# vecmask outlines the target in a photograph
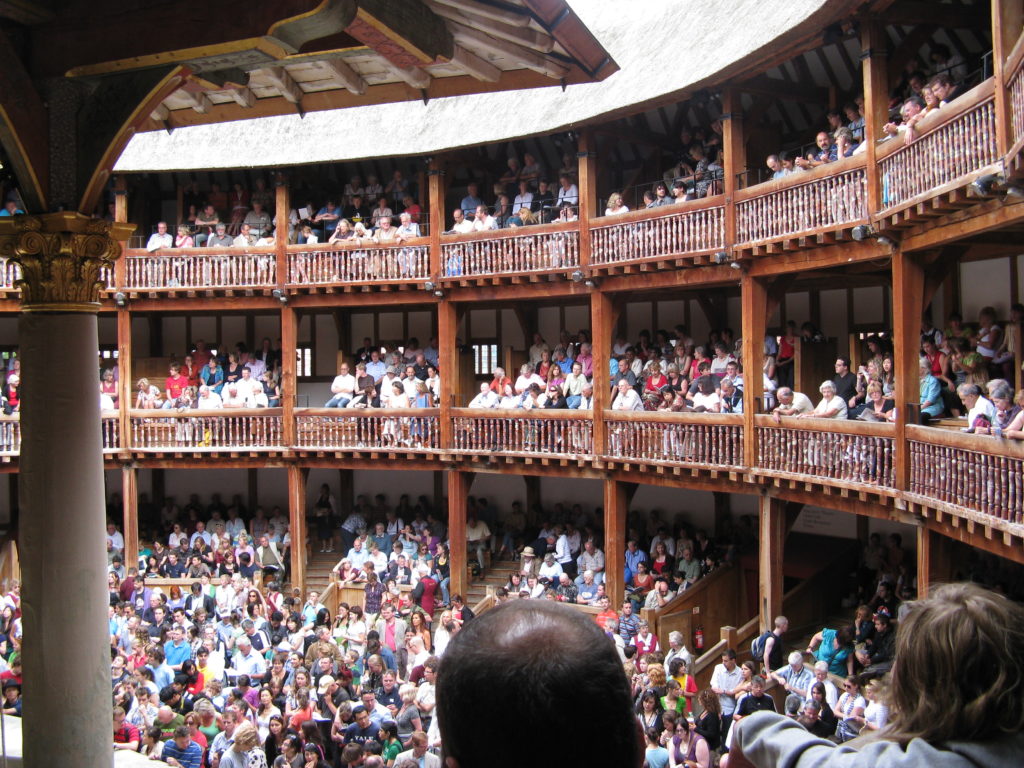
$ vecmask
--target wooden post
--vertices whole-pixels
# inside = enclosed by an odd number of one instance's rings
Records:
[[[725,199],[725,245],[728,250],[736,241],[736,218],[734,196],[739,187],[738,174],[746,170],[745,146],[740,93],[734,88],[726,88],[722,95],[723,156],[724,176],[723,190]]]
[[[909,444],[906,439],[906,424],[913,423],[910,404],[919,404],[920,396],[920,334],[925,276],[923,267],[913,255],[898,251],[892,256],[894,370],[896,387],[896,424],[893,461],[896,488],[904,491],[909,490],[910,464]]]
[[[579,141],[579,149],[577,153],[578,165],[578,173],[580,244],[580,266],[584,271],[589,266],[591,249],[591,219],[599,215],[597,181],[598,174],[596,137],[590,129],[583,131]]]
[[[299,320],[296,310],[286,305],[281,306],[281,338],[282,350],[281,377],[282,435],[285,446],[294,447],[297,443],[297,434],[295,416],[295,408],[297,392],[297,336]]]
[[[747,467],[757,467],[758,459],[755,416],[761,409],[764,387],[763,383],[764,347],[767,319],[767,287],[762,281],[745,274],[741,282],[743,391],[744,431],[744,461]]]
[[[305,580],[307,541],[307,531],[305,511],[306,501],[306,481],[308,474],[308,470],[295,465],[288,465],[287,470],[289,521],[289,526],[291,534],[291,586],[300,588],[305,594]]]
[[[591,324],[593,367],[593,452],[597,457],[606,453],[607,444],[604,411],[611,407],[609,370],[615,320],[615,307],[611,296],[596,289],[591,292]]]
[[[953,571],[954,555],[953,550],[954,540],[923,526],[917,529],[917,586],[917,598],[922,599],[928,596],[931,587],[951,581],[954,575]]]
[[[540,525],[543,521],[537,519],[533,512],[534,508],[539,508],[542,503],[541,490],[541,477],[530,475],[523,476],[526,491],[525,500],[525,507],[524,511],[528,525],[533,526]]]
[[[132,347],[131,316],[128,308],[120,307],[116,310],[117,324],[118,354],[118,398],[119,409],[118,418],[120,434],[120,452],[125,458],[129,456],[132,443],[132,434],[130,416],[130,409],[134,404],[132,399],[134,395],[132,376]],[[123,263],[123,257],[118,263]]]
[[[1024,21],[1024,4],[1019,0],[991,0],[992,45],[993,44],[992,58],[994,70],[994,97],[997,156],[1005,159],[1014,143],[1011,119],[1012,101],[1008,87],[1010,72],[1006,71],[1006,62],[1021,34]]]
[[[467,514],[467,500],[474,476],[474,473],[450,470],[448,474],[448,531],[450,551],[450,595],[459,594],[465,598],[465,590],[468,585],[467,568],[466,524]]]
[[[441,246],[441,234],[445,229],[445,176],[441,166],[441,161],[432,158],[427,174],[428,178],[428,204],[430,249],[429,256],[429,270],[434,281],[443,274]]]
[[[275,234],[276,279],[277,287],[282,290],[288,281],[287,245],[289,244],[288,229],[290,202],[289,188],[283,175],[277,175],[275,191],[275,214],[274,218]]]
[[[122,468],[122,484],[123,516],[122,531],[125,544],[124,555],[124,565],[126,569],[137,566],[139,551],[138,502],[137,468],[125,464]]]
[[[784,535],[785,524],[784,501],[773,497],[763,495],[760,499],[759,522],[759,552],[758,556],[759,570],[759,615],[761,626],[766,630],[772,628],[775,617],[782,613],[783,591]]]
[[[729,493],[716,491],[712,492],[714,505],[714,520],[715,524],[714,531],[714,536],[724,536],[731,516],[731,496]]]
[[[454,426],[451,413],[452,408],[456,405],[454,401],[459,385],[458,351],[456,345],[458,314],[456,305],[448,299],[444,299],[437,304],[438,322],[438,345],[441,387],[440,408],[440,444],[442,451],[454,450]]]
[[[888,120],[888,105],[887,38],[882,24],[877,21],[861,18],[861,31],[863,86],[865,102],[864,108],[866,152],[868,214],[872,216],[882,209],[881,182],[877,164],[877,144],[883,133],[882,128]]]
[[[624,598],[624,581],[626,538],[626,523],[629,499],[627,484],[615,480],[605,479],[603,491],[604,513],[604,541],[606,592],[609,596],[612,608],[618,610]]]

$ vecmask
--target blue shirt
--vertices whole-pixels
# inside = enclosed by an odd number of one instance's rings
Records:
[[[170,757],[174,758],[185,768],[201,768],[202,748],[195,741],[190,741],[184,750],[179,749],[173,738],[164,743],[161,759],[165,762]]]
[[[150,665],[146,665],[154,672],[154,681],[158,688],[162,690],[163,688],[172,684],[174,677],[174,672],[166,662],[155,668]]]
[[[920,403],[930,402],[931,404],[927,406],[922,406],[921,411],[934,418],[940,417],[944,410],[944,404],[941,395],[941,386],[936,378],[929,374],[920,379]]]
[[[183,641],[180,645],[176,645],[171,641],[167,641],[164,646],[164,651],[166,659],[166,665],[172,667],[179,666],[191,657],[191,648],[189,644]]]

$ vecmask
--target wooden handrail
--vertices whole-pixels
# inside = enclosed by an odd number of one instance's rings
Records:
[[[250,254],[275,255],[275,246],[238,246],[204,247],[176,248],[161,248],[155,251],[149,251],[144,248],[128,248],[125,252],[126,258],[177,256],[222,256]]]
[[[229,408],[227,409],[191,409],[180,411],[176,409],[130,409],[130,415],[131,419],[143,418],[154,419],[177,418],[184,419],[200,417],[231,417],[254,416],[262,417],[283,416],[283,408]]]
[[[678,424],[742,426],[743,422],[742,414],[725,414],[709,412],[705,413],[684,412],[640,411],[623,411],[605,410],[602,417],[607,421],[626,422],[637,422]]]
[[[803,418],[791,416],[781,416],[781,423],[777,423],[772,416],[765,414],[756,414],[755,419],[755,425],[759,428],[789,429],[827,433],[857,435],[869,437],[884,437],[893,438],[895,434],[895,427],[892,423],[880,422],[871,422],[845,419]]]
[[[1024,440],[1016,440],[999,438],[989,435],[978,435],[916,425],[907,425],[907,438],[912,441],[1001,457],[1024,459]]]
[[[350,418],[366,418],[375,416],[386,417],[395,417],[412,416],[421,417],[439,415],[440,409],[436,407],[428,408],[403,408],[399,409],[383,408],[318,408],[305,407],[293,409],[296,416],[308,416]]]
[[[797,171],[779,179],[766,181],[737,191],[736,196],[737,203],[768,195],[794,187],[806,185],[851,171],[866,168],[866,159],[861,155],[855,155],[804,171]]]
[[[298,244],[289,244],[286,248],[286,254],[299,254],[313,252],[345,251],[350,250],[365,250],[371,248],[401,248],[417,246],[430,246],[430,237],[423,237],[407,238],[400,243],[392,241],[376,242],[372,237],[355,239],[330,243]]]
[[[449,233],[441,235],[441,246],[470,242],[508,239],[517,237],[543,235],[564,232],[579,232],[579,221],[574,222],[557,222],[533,225],[508,229],[488,230],[463,234]]]
[[[534,420],[565,421],[592,420],[591,411],[568,409],[534,409],[524,410],[452,408],[452,418],[487,419],[500,418]]]
[[[592,229],[612,227],[619,224],[640,222],[717,208],[724,207],[724,196],[720,194],[699,199],[650,208],[645,208],[618,214],[595,217],[592,221]]]

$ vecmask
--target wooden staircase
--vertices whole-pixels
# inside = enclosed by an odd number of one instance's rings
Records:
[[[321,593],[326,589],[330,581],[330,572],[343,556],[336,551],[331,553],[314,552],[306,565],[306,590],[314,589]]]
[[[519,566],[518,562],[511,560],[492,561],[490,567],[486,569],[482,576],[472,580],[463,596],[465,604],[471,607],[475,605],[486,596],[488,587],[495,590],[506,585],[511,574],[517,570]]]

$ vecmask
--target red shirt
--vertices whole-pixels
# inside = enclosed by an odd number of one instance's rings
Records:
[[[404,212],[409,214],[413,222],[419,222],[421,216],[422,210],[419,205],[414,203],[414,204],[404,209],[403,213]]]
[[[135,741],[140,741],[140,737],[138,729],[134,726],[127,722],[123,722],[120,728],[113,732],[113,741],[116,743],[126,744]]]
[[[181,396],[183,390],[189,386],[189,379],[179,373],[178,377],[170,376],[166,378],[166,389],[171,399],[175,399]]]

